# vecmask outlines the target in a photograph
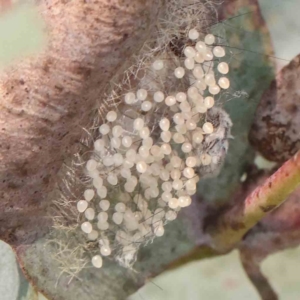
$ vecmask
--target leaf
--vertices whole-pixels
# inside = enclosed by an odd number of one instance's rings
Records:
[[[254,153],[250,146],[247,138],[252,122],[255,111],[263,92],[270,82],[274,77],[274,70],[271,56],[273,54],[271,42],[266,26],[260,14],[258,5],[256,1],[230,1],[226,2],[225,8],[220,17],[227,21],[220,25],[227,38],[232,57],[230,63],[231,70],[230,77],[232,84],[232,88],[230,98],[226,100],[224,104],[225,110],[229,113],[233,123],[232,133],[233,138],[230,142],[228,153],[224,166],[220,174],[217,178],[200,180],[197,191],[198,196],[204,201],[223,203],[228,202],[241,185],[240,178],[245,171],[246,166],[253,161]],[[233,93],[241,96],[236,98]],[[220,28],[215,28],[218,34]]]
[[[264,94],[257,109],[252,127],[250,133],[250,139],[251,143],[263,156],[272,161],[282,162],[288,159],[300,149],[300,102],[299,87],[300,65],[300,55],[298,55],[286,66],[280,71]]]
[[[0,145],[0,179],[0,193],[1,197],[0,208],[0,237],[8,243],[15,245],[27,244],[44,235],[51,225],[51,218],[47,217],[49,205],[53,198],[53,188],[56,178],[65,158],[71,156],[76,150],[82,131],[82,127],[87,125],[103,88],[116,73],[116,68],[121,66],[143,42],[149,32],[151,22],[156,16],[158,5],[151,5],[152,10],[146,9],[151,4],[139,1],[128,6],[125,14],[123,3],[115,6],[108,1],[84,2],[79,0],[73,1],[39,1],[39,11],[43,15],[49,39],[49,43],[45,51],[29,57],[14,65],[1,74],[0,81]],[[102,17],[102,22],[108,22],[112,26],[104,26],[100,19]]]
[[[195,232],[196,237],[189,234],[191,230],[187,225],[187,221],[197,221],[200,212],[196,212],[193,216],[190,211],[186,210],[187,218],[182,218],[173,222],[167,227],[164,237],[155,239],[153,243],[141,249],[137,262],[134,266],[138,273],[121,268],[114,262],[106,262],[105,267],[100,270],[93,269],[89,266],[79,274],[79,279],[75,278],[69,283],[70,278],[66,274],[62,274],[58,264],[50,258],[55,250],[44,246],[47,241],[46,237],[26,246],[20,246],[16,248],[19,260],[28,276],[35,286],[51,299],[60,300],[78,299],[83,300],[97,300],[101,299],[112,300],[122,299],[131,294],[146,282],[148,277],[161,272],[174,260],[186,254],[193,249],[197,242],[197,238],[201,239],[201,228]],[[268,57],[262,54],[255,54],[245,51],[239,51],[239,55],[235,52],[233,56],[233,92],[237,89],[248,93],[250,98],[233,100],[224,104],[234,122],[233,134],[235,138],[231,143],[229,153],[223,171],[217,179],[201,180],[198,193],[204,201],[226,202],[230,200],[232,196],[240,186],[240,176],[244,171],[244,167],[253,159],[253,153],[247,141],[247,136],[255,109],[262,92],[273,77],[273,69]],[[230,45],[239,45],[240,48],[253,49],[260,53],[265,53],[271,49],[269,36],[260,16],[257,2],[244,0],[236,4],[228,4],[228,8],[224,9],[223,17],[227,18],[233,15],[254,11],[243,16],[235,18],[232,25],[237,25],[251,31],[250,33],[238,30],[232,30],[229,26],[221,25],[225,30]]]

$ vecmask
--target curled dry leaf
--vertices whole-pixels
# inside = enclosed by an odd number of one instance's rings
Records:
[[[82,128],[86,125],[104,86],[116,73],[117,69],[139,48],[151,29],[151,23],[156,17],[160,1],[150,3],[143,1],[62,1],[55,0],[51,1],[40,1],[39,9],[45,20],[49,41],[48,49],[42,53],[19,63],[0,77],[0,193],[0,238],[13,245],[28,244],[44,234],[50,225],[47,210],[50,200],[48,194],[53,188],[53,180],[65,159],[73,150],[82,133]]]
[[[258,107],[249,137],[252,145],[264,156],[271,161],[282,162],[288,159],[300,149],[300,95],[299,91],[300,83],[299,79],[300,73],[300,54],[285,67],[280,71],[276,78],[271,84],[269,88],[264,94]]]

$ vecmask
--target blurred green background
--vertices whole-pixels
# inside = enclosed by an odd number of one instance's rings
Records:
[[[29,54],[33,54],[41,51],[46,41],[45,35],[43,33],[43,23],[35,8],[30,5],[22,5],[18,5],[11,11],[0,14],[0,69],[11,63],[15,60],[19,60],[25,57]]]
[[[131,300],[213,300],[258,300],[259,296],[248,280],[240,264],[237,251],[225,256],[189,264],[175,271],[166,273],[154,279],[129,299]],[[36,53],[42,50],[46,41],[43,31],[43,24],[32,6],[20,5],[16,10],[0,15],[0,69],[17,60],[31,53]],[[271,33],[276,57],[291,59],[300,52],[300,21],[299,17],[300,5],[300,0],[261,0],[260,3],[262,12],[266,20]],[[289,300],[300,300],[300,294],[300,247],[272,255],[263,262],[262,268],[264,273],[280,296],[280,299]],[[0,290],[1,300],[37,300],[45,299],[42,295],[38,294],[25,279],[18,268],[14,255],[9,246],[0,241]],[[277,60],[277,69],[281,68],[287,61]]]

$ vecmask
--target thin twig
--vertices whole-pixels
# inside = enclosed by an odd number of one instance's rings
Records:
[[[257,290],[260,295],[262,300],[278,300],[278,297],[276,293],[273,289],[268,280],[262,273],[259,264],[259,262],[255,260],[255,256],[252,253],[244,251],[240,251],[240,254],[241,262],[246,273],[248,277]]]

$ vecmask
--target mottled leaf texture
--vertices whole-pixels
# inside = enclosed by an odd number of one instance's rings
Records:
[[[223,9],[221,6],[220,18],[228,21],[224,24],[220,24],[225,32],[223,33],[228,41],[228,49],[232,54],[230,65],[232,71],[231,75],[232,89],[236,96],[241,95],[237,99],[234,96],[224,103],[225,110],[229,113],[233,123],[232,134],[233,138],[230,142],[228,154],[222,172],[217,178],[201,180],[197,190],[199,197],[206,201],[222,203],[227,202],[238,189],[241,185],[240,178],[245,171],[248,164],[252,162],[254,155],[253,151],[249,144],[247,136],[253,120],[253,116],[262,94],[266,87],[274,77],[273,65],[270,57],[273,53],[271,41],[267,29],[259,11],[259,7],[256,1],[246,0],[248,1],[226,1]],[[214,27],[213,29],[218,32],[218,27]]]
[[[280,71],[264,94],[261,100],[255,115],[255,119],[250,132],[250,139],[251,143],[263,156],[272,161],[282,162],[288,159],[300,149],[300,96],[299,92],[300,80],[300,55],[298,55],[285,67]]]
[[[0,86],[1,100],[0,121],[5,120],[1,125],[1,158],[5,163],[0,166],[1,178],[1,236],[13,245],[23,269],[33,284],[52,300],[79,300],[120,300],[131,294],[144,284],[151,275],[162,272],[168,264],[192,250],[201,238],[202,228],[198,224],[199,211],[186,210],[184,216],[167,226],[164,237],[141,249],[135,268],[136,272],[119,267],[116,263],[106,261],[101,271],[88,266],[75,278],[70,281],[70,277],[62,273],[57,262],[52,259],[53,249],[47,243],[47,236],[42,236],[47,227],[46,209],[51,199],[52,179],[57,173],[64,158],[73,151],[73,146],[80,136],[80,125],[85,123],[105,84],[133,51],[137,50],[155,22],[160,1],[42,1],[41,8],[50,32],[50,47],[43,55],[24,62],[2,77]],[[262,54],[272,54],[270,39],[259,11],[257,1],[252,0],[226,1],[220,8],[221,18],[226,19],[234,16],[227,25],[220,24],[211,29],[224,35],[230,47],[232,76],[232,90],[249,96],[237,98],[235,94],[223,104],[234,122],[233,137],[224,167],[218,178],[200,181],[198,196],[202,202],[224,203],[232,199],[240,187],[240,177],[254,157],[247,138],[254,113],[262,92],[273,78],[273,69],[268,56]],[[196,200],[193,207],[202,207]],[[256,50],[255,53],[238,49]]]

